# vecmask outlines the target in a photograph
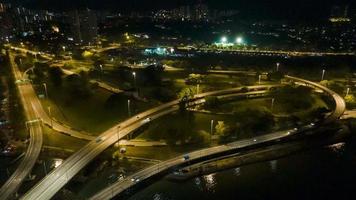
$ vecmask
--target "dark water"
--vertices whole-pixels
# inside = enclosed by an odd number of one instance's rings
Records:
[[[284,158],[272,161],[255,164],[196,178],[183,183],[174,183],[163,180],[152,185],[132,196],[129,200],[216,200],[257,199],[261,200],[272,199],[296,199],[294,200],[319,199],[351,200],[356,199],[356,141],[346,142],[331,146],[300,153]]]

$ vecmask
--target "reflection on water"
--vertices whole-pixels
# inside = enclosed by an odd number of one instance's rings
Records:
[[[195,178],[194,183],[195,181],[195,184],[200,191],[203,191],[203,186],[202,188],[200,177],[196,177],[198,178]]]
[[[160,181],[152,185],[132,196],[129,200],[196,200],[226,200],[247,199],[251,200],[280,199],[298,200],[305,199],[315,200],[320,199],[330,199],[345,200],[356,199],[356,193],[353,188],[356,184],[356,141],[348,143],[340,143],[322,148],[318,148],[311,151],[306,151],[276,160],[249,165],[195,178],[185,182],[174,183],[167,181]]]
[[[235,176],[240,176],[240,172],[241,174],[240,170],[241,172],[240,167],[238,167],[234,169],[234,172]]]
[[[330,145],[327,147],[330,151],[331,149],[331,152],[335,153],[335,155],[339,157],[342,156],[345,150],[345,143],[341,142],[343,143],[332,144],[334,145]]]
[[[153,200],[163,200],[164,198],[163,199],[162,194],[156,194],[153,196]]]
[[[203,177],[205,181],[205,184],[207,191],[211,192],[215,192],[215,187],[217,183],[216,184],[215,174],[209,174],[211,175],[206,175]]]

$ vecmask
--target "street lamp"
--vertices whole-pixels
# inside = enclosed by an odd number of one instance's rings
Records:
[[[47,87],[46,83],[43,83],[43,85],[45,90],[46,98],[48,98],[48,94]]]
[[[63,51],[65,52],[66,48],[65,46],[62,46]]]
[[[278,73],[279,69],[280,63],[276,63],[276,70]]]
[[[132,72],[132,76],[133,74],[135,89],[137,87],[136,78],[136,72]]]
[[[258,83],[261,84],[261,81],[262,75],[258,75],[260,76],[257,78],[259,78]]]
[[[321,81],[325,80],[324,79],[326,70],[324,68],[322,71]]]
[[[349,95],[350,89],[351,88],[347,88],[346,95],[347,97]]]
[[[210,138],[213,134],[213,130],[214,120],[211,120],[210,127]]]

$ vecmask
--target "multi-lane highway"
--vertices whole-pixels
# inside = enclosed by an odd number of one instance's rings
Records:
[[[294,135],[299,133],[303,130],[313,129],[315,125],[311,124],[299,129],[286,130],[253,138],[242,140],[225,145],[204,149],[188,153],[166,161],[157,164],[142,170],[122,180],[115,183],[104,189],[92,197],[91,200],[101,200],[110,199],[133,186],[156,175],[187,164],[187,163],[191,164],[202,160],[211,158],[215,155],[220,156],[228,152],[235,152],[247,147],[251,148],[251,147],[274,141]],[[305,84],[322,90],[333,98],[336,104],[336,108],[322,123],[329,123],[341,117],[345,110],[345,103],[342,97],[329,89],[313,82],[290,76],[285,77],[291,80],[301,82]]]
[[[13,197],[23,181],[30,173],[40,153],[42,146],[43,141],[42,128],[42,123],[39,119],[39,117],[35,111],[32,104],[27,98],[31,92],[30,85],[17,85],[22,104],[24,108],[27,121],[26,124],[27,129],[30,135],[29,139],[29,143],[24,157],[15,171],[7,181],[0,189],[0,199],[5,200]],[[22,79],[22,75],[18,69],[16,65],[12,56],[10,56],[10,62],[11,66],[15,79]]]
[[[49,199],[55,195],[64,185],[92,160],[107,148],[120,139],[124,138],[126,136],[143,125],[155,119],[178,110],[178,105],[181,100],[175,100],[139,114],[107,130],[94,140],[90,142],[81,149],[66,160],[43,179],[22,197],[22,199],[34,199],[38,200],[45,199]],[[240,92],[242,88],[234,88],[219,91],[204,93],[196,95],[194,99],[198,101],[207,96],[222,95]],[[260,86],[251,86],[246,88],[256,90],[264,90],[278,86],[272,85],[262,85]]]

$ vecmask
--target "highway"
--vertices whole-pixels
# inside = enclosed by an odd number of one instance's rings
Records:
[[[50,199],[82,169],[91,161],[107,148],[119,140],[123,138],[145,124],[153,120],[178,110],[178,105],[181,100],[176,100],[159,106],[139,114],[107,130],[94,140],[90,142],[81,149],[67,159],[62,164],[52,171],[43,179],[24,195],[22,199],[34,200],[33,199],[39,200]],[[199,102],[203,102],[202,99],[207,96],[231,94],[232,93],[241,92],[242,87],[236,88],[204,93],[196,95],[194,99]],[[274,85],[262,85],[260,86],[251,86],[246,88],[257,90],[265,90],[276,86]]]
[[[253,138],[242,140],[228,144],[187,153],[172,159],[165,161],[144,169],[128,177],[109,186],[90,198],[92,200],[100,200],[111,199],[130,188],[143,181],[153,177],[160,173],[167,172],[178,167],[211,158],[214,156],[220,156],[225,153],[232,152],[248,147],[251,147],[282,139],[300,133],[299,129],[289,129],[291,130],[286,130]],[[322,123],[329,123],[341,117],[345,110],[345,103],[342,97],[329,89],[313,82],[290,76],[286,76],[285,78],[295,81],[302,82],[309,86],[312,86],[316,88],[321,89],[332,97],[336,104],[336,108]],[[314,128],[315,124],[310,124],[301,129],[303,131]],[[187,159],[183,157],[190,157]]]
[[[15,171],[7,181],[0,189],[0,200],[12,199],[20,186],[24,180],[30,173],[40,153],[42,147],[43,141],[42,122],[38,119],[39,117],[35,111],[31,102],[27,100],[27,98],[31,92],[29,85],[17,85],[19,93],[20,98],[24,109],[26,118],[28,121],[26,124],[27,129],[29,132],[29,144],[25,153],[24,157]],[[10,56],[10,63],[12,71],[14,75],[15,79],[22,79],[22,75],[15,63],[13,58],[14,57]]]

